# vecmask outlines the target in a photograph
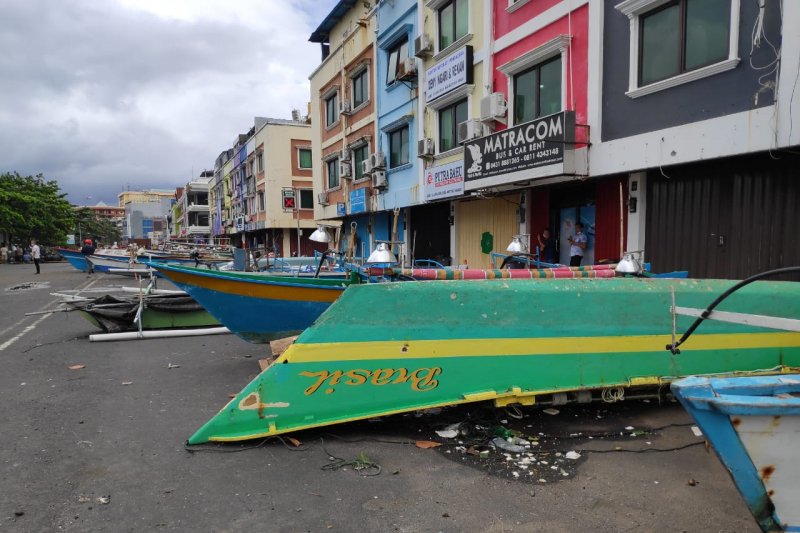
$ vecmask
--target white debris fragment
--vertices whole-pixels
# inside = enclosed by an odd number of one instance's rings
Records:
[[[580,458],[581,454],[577,452],[573,451],[568,451],[565,457],[568,459],[572,460],[576,460]]]
[[[548,409],[543,409],[542,413],[543,412],[549,415],[554,416],[559,414],[561,412],[557,409],[551,408],[546,408]]]
[[[627,431],[631,431],[635,429],[633,426],[626,426],[625,429]]]
[[[695,426],[691,426],[691,430],[696,437],[700,437],[704,435],[703,434],[699,427]]]
[[[457,430],[449,429],[444,429],[442,430],[438,430],[437,429],[436,434],[443,438],[445,438],[449,439],[454,438],[458,436],[458,432]]]

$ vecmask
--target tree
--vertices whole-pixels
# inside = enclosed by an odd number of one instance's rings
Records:
[[[65,244],[66,234],[72,230],[74,223],[74,215],[71,205],[65,198],[66,194],[61,193],[57,181],[46,181],[41,173],[35,176],[22,176],[16,172],[0,174],[0,231],[8,234],[10,238],[18,242],[24,242],[32,238],[46,244]]]
[[[91,238],[96,241],[98,240],[107,245],[121,240],[121,233],[118,227],[108,219],[98,216],[90,209],[86,208],[82,208],[75,211],[75,232],[79,237],[86,238]]]

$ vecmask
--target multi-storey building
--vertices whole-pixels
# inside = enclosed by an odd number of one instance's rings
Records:
[[[120,207],[124,208],[125,214],[123,220],[122,230],[123,236],[129,239],[150,240],[165,231],[167,218],[170,213],[172,205],[176,202],[174,190],[155,189],[140,191],[124,191],[118,195]]]
[[[209,215],[209,187],[214,175],[213,171],[202,171],[199,177],[187,183],[185,187],[178,188],[175,193],[176,203],[172,208],[171,223],[169,234],[173,239],[178,239],[201,243],[207,243],[211,235]]]
[[[316,218],[321,221],[342,221],[347,242],[356,242],[356,255],[368,255],[373,248],[377,225],[386,228],[384,218],[373,216],[378,207],[376,191],[385,186],[378,182],[374,188],[369,168],[363,165],[371,161],[371,154],[380,153],[375,127],[376,118],[375,91],[375,35],[376,27],[375,8],[368,2],[357,2],[353,0],[340,0],[312,34],[309,41],[320,44],[322,52],[322,64],[310,75],[311,95],[311,119],[313,124],[312,151],[313,182],[317,201],[315,209]],[[379,160],[374,166],[380,169],[385,168],[385,161]],[[355,239],[350,238],[351,233],[357,235]]]
[[[592,122],[590,158],[592,175],[617,176],[627,182],[628,248],[644,250],[656,269],[687,268],[692,276],[738,278],[776,266],[786,266],[800,262],[795,229],[800,225],[798,165],[800,161],[800,92],[797,88],[800,74],[800,3],[771,0],[756,2],[736,0],[627,0],[620,2],[590,2],[590,80],[589,115]]]

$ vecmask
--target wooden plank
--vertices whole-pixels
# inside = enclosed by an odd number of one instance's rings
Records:
[[[274,340],[270,342],[271,352],[274,359],[279,356],[296,340],[298,336],[297,335]]]
[[[273,360],[272,358],[266,358],[264,359],[260,359],[258,362],[260,369],[262,372],[268,368],[271,364]]]

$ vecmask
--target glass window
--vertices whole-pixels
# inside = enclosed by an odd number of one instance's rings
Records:
[[[299,209],[313,209],[313,189],[299,189]]]
[[[334,95],[325,100],[325,123],[326,127],[330,127],[338,121],[338,93],[335,93]]]
[[[368,86],[369,70],[365,69],[352,79],[352,91],[353,99],[352,104],[353,108],[357,108],[369,99],[369,88]]]
[[[362,162],[369,157],[369,148],[367,144],[365,144],[357,148],[352,151],[351,160],[354,167],[354,179],[358,180],[363,178],[363,167]]]
[[[328,181],[328,189],[332,189],[340,186],[338,167],[338,158],[334,158],[326,162]]]
[[[259,210],[261,211],[265,211],[265,199],[264,192],[259,190],[258,195],[258,202]]]
[[[309,149],[298,149],[298,158],[299,168],[304,169],[308,169],[312,168],[312,151]]]
[[[390,168],[394,168],[409,163],[409,127],[407,126],[394,131],[389,134],[390,162]]]
[[[439,10],[439,50],[443,50],[468,33],[468,21],[469,13],[468,0],[453,0]]]
[[[729,0],[677,0],[640,17],[640,50],[639,83],[645,85],[727,59],[729,46],[730,4]]]
[[[258,173],[263,172],[264,168],[263,167],[263,154],[258,152],[257,159]]]
[[[467,99],[461,101],[444,108],[439,111],[439,146],[440,152],[444,152],[457,147],[457,128],[460,123],[466,121],[468,118]]]
[[[399,67],[403,59],[408,58],[408,40],[403,40],[390,49],[388,53],[387,75],[386,82],[387,85],[394,83],[397,79]]]
[[[561,99],[562,79],[561,56],[539,64],[514,76],[514,123],[518,124],[532,120],[538,117],[561,111]]]

